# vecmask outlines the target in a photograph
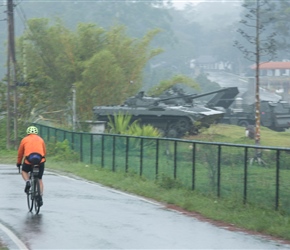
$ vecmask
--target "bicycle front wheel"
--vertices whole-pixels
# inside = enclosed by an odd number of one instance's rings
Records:
[[[33,210],[34,198],[34,192],[35,194],[34,189],[35,189],[34,186],[36,186],[31,183],[32,185],[30,189],[27,193],[27,200],[28,208],[30,212]]]
[[[34,205],[35,213],[38,214],[40,210],[39,200],[40,194],[41,196],[40,187],[39,180],[37,179],[33,180],[35,181],[34,186],[35,190],[34,195]]]

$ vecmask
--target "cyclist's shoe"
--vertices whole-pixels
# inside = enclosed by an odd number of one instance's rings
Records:
[[[40,194],[37,198],[37,202],[39,207],[41,207],[43,204],[42,196]]]
[[[31,185],[29,181],[27,181],[26,184],[24,191],[26,193],[28,193],[29,189],[30,189]]]

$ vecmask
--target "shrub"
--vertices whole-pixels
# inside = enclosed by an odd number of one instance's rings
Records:
[[[159,130],[154,127],[150,125],[140,125],[138,121],[136,120],[132,123],[131,120],[132,116],[127,114],[123,114],[119,112],[117,115],[116,113],[112,119],[109,115],[109,120],[108,125],[110,129],[110,133],[120,134],[138,136],[159,137],[161,136]]]
[[[53,159],[57,161],[76,162],[80,160],[80,158],[78,154],[72,150],[69,144],[69,140],[65,140],[61,142],[52,143],[48,143],[47,146],[47,153],[48,157],[53,157]]]

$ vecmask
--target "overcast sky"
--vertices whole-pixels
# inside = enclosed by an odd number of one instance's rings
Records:
[[[175,7],[179,9],[181,9],[188,3],[197,4],[202,1],[199,0],[174,0],[172,1]]]
[[[240,2],[243,0],[172,0],[173,3],[176,8],[181,9],[188,3],[197,4],[201,2]]]

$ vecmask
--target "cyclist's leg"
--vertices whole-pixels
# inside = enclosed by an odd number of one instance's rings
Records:
[[[24,163],[23,162],[22,169],[22,177],[26,183],[24,192],[28,192],[28,189],[29,191],[31,185],[30,184],[29,177],[29,173],[31,170],[31,165]]]
[[[24,180],[25,181],[29,181],[29,173],[31,170],[31,166],[29,164],[23,163],[22,166],[22,177]]]
[[[36,193],[36,196],[35,211],[37,215],[39,212],[40,207],[43,205],[43,202],[40,189],[40,183],[39,179],[37,179],[35,185],[36,191],[35,189]]]
[[[40,164],[39,167],[39,172],[38,176],[40,187],[41,195],[43,195],[44,186],[43,184],[42,177],[44,172],[44,168],[45,168],[44,162]]]
[[[41,195],[43,195],[43,183],[42,179],[39,179],[39,182]]]

